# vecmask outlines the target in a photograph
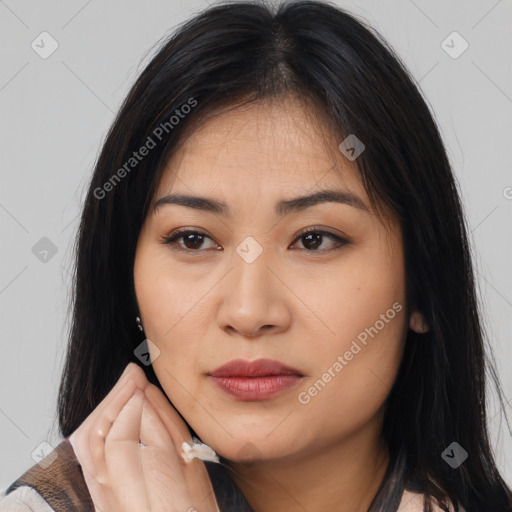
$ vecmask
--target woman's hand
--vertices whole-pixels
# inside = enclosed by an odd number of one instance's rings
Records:
[[[143,370],[131,362],[110,392],[68,439],[82,468],[86,482],[97,512],[219,512],[208,473],[202,460],[195,459],[186,464],[180,455],[182,442],[192,443],[192,438],[186,425],[159,389],[147,381]]]

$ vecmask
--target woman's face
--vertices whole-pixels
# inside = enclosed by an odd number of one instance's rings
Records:
[[[373,212],[354,165],[336,148],[342,141],[324,131],[298,102],[290,99],[276,103],[259,103],[223,114],[200,126],[172,158],[160,182],[154,202],[171,194],[203,199],[178,203],[168,200],[149,213],[139,237],[134,268],[135,289],[145,335],[149,339],[154,370],[166,394],[201,439],[222,456],[233,461],[285,459],[294,460],[362,435],[376,437],[380,431],[384,403],[399,368],[407,326],[403,250],[400,230],[393,219],[387,230]],[[298,375],[264,377],[215,378],[209,374],[235,358],[250,361],[269,358],[294,369]],[[318,201],[296,199],[329,190],[337,193],[338,202],[328,192]],[[179,230],[197,232],[176,237],[171,244],[163,243]]]

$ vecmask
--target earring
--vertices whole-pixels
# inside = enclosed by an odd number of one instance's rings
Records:
[[[429,331],[428,325],[423,315],[419,311],[414,311],[411,315],[409,325],[410,329],[419,334],[423,334]]]
[[[137,324],[140,331],[143,331],[143,327],[141,323],[141,320],[139,316],[137,316],[136,319]]]

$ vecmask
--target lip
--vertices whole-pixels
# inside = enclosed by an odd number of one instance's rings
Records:
[[[303,376],[300,371],[275,360],[261,358],[253,361],[238,359],[230,361],[208,374],[214,377],[256,377],[278,375],[294,375]]]
[[[207,374],[217,387],[230,396],[243,401],[260,401],[269,399],[276,396],[298,384],[304,376],[300,371],[277,361],[269,359],[260,359],[251,361],[235,359]]]

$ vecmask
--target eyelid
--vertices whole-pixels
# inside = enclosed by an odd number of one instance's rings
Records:
[[[207,233],[203,230],[199,228],[180,228],[173,232],[169,235],[163,237],[161,243],[165,245],[173,245],[177,246],[173,249],[194,253],[209,252],[213,249],[205,250],[196,250],[179,247],[176,242],[181,238],[187,234],[199,234],[211,239],[214,243],[218,245],[216,241]]]
[[[324,228],[320,226],[310,226],[299,231],[295,236],[291,245],[292,245],[303,236],[312,233],[319,234],[331,238],[334,243],[334,248],[330,249],[311,250],[301,249],[299,250],[311,253],[324,253],[336,250],[351,243],[351,240],[344,234],[340,232],[337,234],[330,230],[332,228]],[[175,250],[179,250],[191,253],[211,252],[213,249],[191,249],[180,247],[176,242],[181,238],[190,233],[202,235],[211,240],[216,244],[219,245],[207,232],[199,228],[180,228],[170,234],[171,235],[164,236],[161,243],[169,245],[176,245]]]
[[[301,229],[295,236],[295,240],[300,237],[311,232],[327,235],[334,237],[336,237],[349,241],[349,237],[342,232],[333,228],[322,227],[318,225],[314,225],[306,228]]]
[[[294,243],[303,236],[312,233],[319,234],[328,237],[332,239],[334,243],[334,247],[330,249],[316,250],[318,251],[303,249],[299,249],[301,250],[314,255],[315,253],[319,254],[331,252],[341,248],[352,243],[350,238],[341,232],[337,233],[333,232],[332,228],[324,228],[320,226],[310,226],[299,231],[295,237],[292,244]]]

